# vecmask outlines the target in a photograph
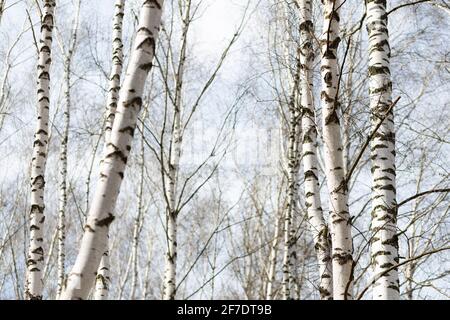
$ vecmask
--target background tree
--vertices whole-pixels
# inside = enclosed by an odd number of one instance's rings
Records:
[[[37,124],[34,137],[30,179],[31,191],[31,205],[29,215],[29,221],[30,241],[28,249],[27,264],[27,277],[25,291],[26,298],[32,300],[38,300],[42,299],[42,291],[43,287],[42,278],[42,271],[44,259],[44,250],[43,246],[44,230],[43,231],[45,217],[44,212],[45,204],[44,199],[45,177],[45,172],[48,148],[47,148],[49,136],[50,72],[54,17],[55,1],[46,0],[42,2],[41,30],[39,48],[37,71]]]

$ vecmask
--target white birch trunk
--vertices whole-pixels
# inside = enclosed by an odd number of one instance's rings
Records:
[[[60,186],[58,220],[58,279],[56,297],[58,299],[63,289],[65,280],[65,247],[66,227],[65,222],[67,203],[67,156],[69,135],[71,104],[71,65],[73,56],[77,42],[79,17],[81,2],[78,0],[75,19],[73,26],[73,32],[71,36],[68,52],[65,52],[62,42],[61,43],[64,59],[64,74],[65,90],[64,94],[65,98],[65,108],[63,116],[64,127],[63,128],[60,152],[60,173],[59,180]]]
[[[314,29],[312,19],[312,11],[311,0],[299,0],[300,30],[300,56],[301,70],[300,87],[302,123],[302,144],[304,175],[305,205],[307,209],[308,219],[314,242],[319,268],[319,291],[321,299],[328,300],[333,298],[332,268],[331,259],[331,244],[329,240],[329,234],[328,227],[324,219],[320,196],[320,192],[318,175],[317,142],[317,132],[314,105],[312,88],[313,86],[312,71],[314,59],[313,40],[313,35]]]
[[[271,246],[269,258],[268,277],[266,291],[266,300],[273,300],[273,287],[275,279],[277,260],[278,247],[280,234],[280,225],[282,221],[282,216],[277,212],[278,217],[276,219],[274,237],[271,243]]]
[[[287,204],[284,216],[284,227],[283,232],[284,236],[283,257],[282,271],[283,271],[282,288],[283,300],[294,299],[296,280],[296,261],[297,259],[294,222],[298,211],[297,201],[298,199],[298,182],[300,155],[299,149],[300,115],[298,101],[298,88],[300,76],[300,68],[299,53],[297,49],[296,61],[292,69],[290,67],[291,63],[290,54],[290,44],[292,41],[289,20],[289,3],[283,2],[281,19],[285,22],[284,39],[284,62],[288,67],[287,77],[289,82],[288,89],[289,94],[288,101],[289,114],[288,133],[288,147],[286,160],[287,164],[286,172],[288,180],[286,193],[287,195]]]
[[[297,56],[296,67],[296,71],[290,88],[292,92],[290,96],[289,107],[289,124],[288,155],[287,154],[288,165],[287,205],[284,224],[284,245],[283,268],[283,280],[282,284],[283,292],[283,296],[284,300],[293,299],[293,289],[295,285],[295,274],[296,246],[295,231],[293,221],[295,221],[294,216],[298,214],[297,200],[298,198],[298,181],[300,158],[299,160],[300,153],[298,149],[299,145],[298,141],[300,132],[300,115],[296,97],[299,82],[300,72],[300,64]]]
[[[152,66],[155,50],[155,44],[159,31],[161,20],[163,0],[145,0],[140,11],[139,24],[124,82],[120,92],[120,97],[116,114],[111,133],[111,139],[107,147],[107,153],[104,157],[100,170],[100,177],[87,220],[81,246],[74,267],[69,275],[66,288],[62,295],[62,299],[86,299],[93,284],[101,258],[107,247],[107,237],[110,223],[114,220],[114,211],[129,154],[138,116],[142,106],[142,97],[145,81]]]
[[[288,150],[288,175],[287,206],[285,214],[284,227],[284,245],[283,268],[283,281],[282,285],[283,289],[283,299],[293,299],[295,280],[294,278],[296,274],[295,269],[296,252],[295,233],[295,226],[293,222],[295,217],[298,213],[297,202],[296,204],[298,189],[299,153],[296,146],[297,146],[296,140],[298,135],[298,125],[299,113],[295,110],[295,106],[291,106],[290,117],[289,143]]]
[[[65,94],[66,102],[64,113],[64,126],[62,134],[62,138],[60,152],[60,191],[59,198],[58,221],[58,279],[56,297],[59,297],[63,289],[65,277],[65,219],[67,203],[67,158],[68,136],[70,121],[70,60],[66,60],[65,65],[65,80],[66,90]]]
[[[27,258],[27,270],[25,290],[25,298],[31,300],[38,300],[42,299],[43,282],[42,281],[42,273],[44,261],[43,238],[44,219],[45,221],[44,210],[45,206],[44,201],[45,172],[47,153],[49,123],[49,103],[51,54],[53,30],[55,1],[49,0],[43,1],[43,11],[41,29],[41,36],[39,46],[39,53],[37,71],[37,96],[38,100],[37,109],[37,124],[36,131],[34,135],[33,150],[31,166],[31,187],[30,231],[29,235],[30,239]]]
[[[397,210],[396,195],[395,139],[394,117],[392,109],[375,134],[371,142],[372,176],[372,222],[371,226],[372,236],[372,262],[375,274],[384,273],[374,284],[373,289],[373,298],[377,300],[399,300],[399,281],[397,268],[385,273],[384,272],[398,262],[398,241],[396,233]],[[367,27],[369,38],[369,90],[372,128],[376,127],[389,109],[392,103],[392,85],[390,73],[390,51],[387,21],[386,0],[367,0]]]
[[[115,4],[115,8],[112,35],[112,66],[109,81],[109,89],[107,99],[107,106],[104,132],[105,134],[104,155],[107,155],[107,147],[111,137],[111,130],[114,122],[115,114],[117,107],[117,103],[119,99],[120,83],[123,66],[123,48],[122,35],[125,0],[116,0]],[[109,274],[109,249],[107,244],[105,252],[102,256],[96,280],[96,289],[94,295],[94,299],[99,300],[106,300],[108,297],[109,283],[110,279]],[[105,273],[108,270],[107,278]]]
[[[109,86],[107,98],[107,106],[105,124],[105,152],[107,149],[107,145],[111,137],[111,132],[114,121],[117,104],[119,99],[120,83],[123,66],[123,48],[122,35],[125,0],[116,0],[115,5],[114,20],[112,34],[112,64],[109,82]]]
[[[181,156],[181,147],[183,136],[181,119],[183,106],[182,97],[183,80],[187,46],[187,35],[190,23],[190,18],[191,0],[187,0],[183,18],[183,27],[181,39],[181,48],[178,66],[175,76],[174,118],[170,146],[168,166],[166,178],[166,193],[168,202],[166,210],[166,220],[167,232],[166,236],[167,242],[167,247],[165,263],[165,268],[163,288],[163,300],[171,300],[175,299],[176,291],[176,275],[177,253],[177,220],[176,199],[178,179],[179,164]]]
[[[143,201],[144,183],[145,156],[144,138],[145,140],[144,132],[145,128],[144,123],[146,117],[147,111],[146,109],[142,118],[141,133],[142,131],[140,156],[141,160],[140,167],[140,179],[138,195],[138,212],[134,223],[133,234],[132,257],[132,276],[131,287],[130,300],[135,300],[136,296],[136,288],[137,290],[139,272],[138,265],[138,250],[140,233],[142,228],[144,211]]]
[[[337,95],[338,89],[339,68],[337,61],[337,49],[340,41],[339,32],[339,13],[342,1],[338,0],[324,0],[324,17],[323,32],[321,38],[321,67],[322,89],[321,95],[323,123],[324,156],[327,185],[329,192],[332,244],[333,286],[333,299],[338,300],[352,299],[352,243],[350,219],[348,204],[348,191],[345,179],[343,159],[343,149],[339,116],[339,104]]]

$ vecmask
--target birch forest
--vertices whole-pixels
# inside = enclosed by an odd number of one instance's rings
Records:
[[[443,300],[450,298],[450,0],[0,0],[0,299],[13,300]]]

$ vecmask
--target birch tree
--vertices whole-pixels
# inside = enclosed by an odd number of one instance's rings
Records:
[[[100,177],[88,217],[80,249],[74,267],[69,275],[66,288],[62,295],[62,299],[86,299],[93,284],[98,266],[107,244],[107,238],[109,226],[114,219],[114,210],[124,173],[138,116],[142,105],[142,97],[145,81],[151,68],[161,20],[163,0],[145,0],[140,11],[139,24],[124,82],[120,92],[118,107],[112,129],[110,142],[107,147],[107,153],[102,160]]]
[[[112,32],[112,66],[109,81],[109,86],[107,98],[107,106],[104,133],[105,134],[104,153],[106,156],[108,151],[107,147],[111,137],[111,132],[114,121],[117,105],[119,98],[120,82],[123,66],[123,60],[124,56],[123,51],[122,33],[125,4],[125,0],[116,0]],[[108,245],[102,257],[97,273],[94,297],[95,300],[102,300],[107,299],[110,279],[109,272],[109,251]]]
[[[302,159],[304,171],[304,186],[305,198],[308,217],[309,222],[314,241],[314,247],[316,251],[319,268],[319,291],[321,299],[330,300],[333,296],[332,267],[331,262],[331,245],[329,237],[329,230],[324,218],[323,213],[320,195],[319,178],[319,165],[317,157],[317,133],[313,93],[313,81],[312,77],[314,58],[313,38],[314,32],[314,27],[312,19],[312,8],[310,0],[298,0],[300,23],[300,41],[299,48],[301,69],[300,76],[300,99],[302,135],[301,139],[302,143]]]
[[[338,300],[346,300],[352,298],[352,243],[350,217],[348,205],[348,193],[347,182],[344,175],[343,150],[339,114],[338,88],[339,82],[339,69],[337,61],[337,50],[340,42],[339,27],[339,13],[342,4],[340,0],[324,0],[324,19],[322,36],[320,40],[321,48],[321,77],[322,89],[321,94],[324,150],[325,173],[329,195],[332,247],[333,285],[333,299]]]
[[[64,99],[63,128],[62,133],[59,160],[59,182],[60,188],[58,210],[58,282],[56,296],[59,297],[63,289],[65,278],[65,249],[66,227],[67,193],[67,155],[69,136],[71,105],[71,73],[72,61],[77,43],[79,18],[81,0],[79,0],[76,5],[75,19],[72,26],[72,33],[67,49],[62,39],[58,41],[63,56],[64,64],[64,86],[65,84]]]
[[[393,269],[388,272],[384,271],[398,263],[398,245],[396,221],[397,217],[396,188],[395,143],[394,114],[391,107],[392,101],[392,84],[390,76],[390,51],[388,29],[388,21],[386,9],[386,1],[367,0],[367,29],[369,36],[369,86],[371,119],[374,131],[381,119],[385,118],[371,141],[372,177],[372,224],[371,229],[373,234],[372,241],[372,257],[375,274],[382,274],[375,283],[373,289],[373,299],[383,299],[395,300],[399,299],[399,282],[397,269]]]
[[[189,34],[192,22],[196,19],[200,11],[202,2],[195,3],[190,0],[178,2],[175,7],[178,12],[181,23],[180,32],[178,38],[174,32],[176,13],[172,13],[171,20],[167,22],[162,30],[163,35],[160,53],[157,60],[164,92],[163,105],[164,110],[162,118],[158,120],[161,124],[158,135],[151,127],[146,127],[155,142],[149,145],[159,164],[162,188],[162,195],[165,208],[164,229],[166,244],[162,299],[169,300],[175,299],[177,288],[181,285],[177,281],[177,257],[178,217],[181,211],[188,206],[214,174],[226,152],[229,142],[224,131],[225,127],[233,118],[230,116],[236,105],[227,110],[218,134],[213,140],[210,152],[200,163],[193,166],[192,170],[181,170],[180,165],[184,140],[192,126],[194,116],[198,114],[206,94],[214,83],[232,47],[236,42],[242,31],[245,20],[247,16],[245,12],[235,32],[224,48],[220,57],[207,76],[205,82],[194,88],[192,99],[186,99],[187,84],[184,79],[189,74],[187,70],[187,64],[190,57],[189,52],[190,39]],[[241,99],[243,95],[238,95],[236,102]],[[201,174],[207,175],[204,179]]]
[[[283,299],[295,299],[297,280],[297,241],[296,237],[298,216],[300,213],[298,205],[298,193],[300,160],[299,137],[301,130],[300,124],[299,95],[300,66],[299,51],[294,47],[293,30],[294,26],[290,19],[291,8],[288,2],[284,1],[273,5],[277,6],[276,25],[279,29],[280,38],[275,30],[273,42],[280,46],[280,53],[275,58],[274,62],[281,70],[273,75],[280,78],[275,80],[280,83],[280,88],[277,94],[279,100],[278,107],[280,115],[280,144],[283,150],[280,161],[282,165],[281,173],[287,177],[287,183],[285,192],[286,200],[285,208],[283,212],[283,220],[282,282],[282,293]],[[288,150],[284,151],[285,145]]]
[[[280,227],[282,220],[282,216],[277,212],[276,212],[278,216],[275,217],[275,223],[273,239],[271,245],[269,254],[268,271],[268,278],[266,286],[265,297],[266,300],[272,300],[274,295],[274,282],[276,273],[277,257],[278,249],[280,234]]]
[[[144,109],[140,131],[141,132],[140,155],[140,179],[139,184],[138,195],[137,214],[134,223],[133,232],[132,255],[132,259],[131,263],[132,267],[132,278],[131,287],[130,300],[135,300],[136,296],[136,292],[138,284],[138,277],[140,273],[138,267],[138,250],[140,235],[142,229],[144,216],[144,181],[145,159],[144,127],[144,123],[147,113],[147,109]]]
[[[123,61],[124,57],[122,35],[125,4],[125,0],[115,0],[115,7],[112,34],[112,65],[109,80],[109,85],[107,99],[107,106],[105,122],[105,148],[105,152],[106,152],[108,144],[111,138],[111,132],[115,117],[117,105],[119,99],[120,83],[123,66]]]
[[[300,114],[297,102],[297,93],[299,82],[299,76],[300,64],[297,60],[297,65],[292,84],[292,91],[289,103],[289,123],[288,152],[287,159],[288,165],[287,204],[284,225],[284,242],[283,275],[283,291],[284,299],[292,299],[294,294],[290,291],[293,290],[296,275],[295,270],[296,266],[294,262],[296,259],[296,231],[294,221],[299,212],[297,204],[298,198],[298,179],[300,163],[299,139],[300,133]]]
[[[176,197],[177,193],[179,165],[181,156],[181,148],[183,136],[182,131],[182,122],[181,122],[183,102],[181,100],[182,96],[184,71],[186,59],[187,39],[191,18],[190,9],[191,11],[191,0],[187,0],[184,5],[181,5],[180,10],[184,10],[182,33],[180,41],[181,47],[177,69],[175,75],[174,107],[172,132],[169,149],[169,157],[166,169],[167,173],[162,175],[163,183],[167,200],[166,214],[167,240],[167,250],[165,259],[165,263],[163,299],[168,300],[175,299],[176,287],[177,231],[177,221]]]
[[[50,98],[49,94],[50,88],[50,72],[54,19],[55,1],[49,0],[42,1],[43,11],[41,19],[41,33],[39,45],[39,52],[37,70],[37,124],[34,136],[33,149],[31,164],[31,174],[30,178],[31,186],[31,196],[29,218],[29,244],[27,260],[27,276],[25,292],[26,299],[33,300],[41,300],[43,287],[42,278],[42,271],[44,260],[44,250],[43,246],[44,230],[43,231],[45,217],[44,212],[45,204],[44,200],[45,174],[49,128],[49,114]]]

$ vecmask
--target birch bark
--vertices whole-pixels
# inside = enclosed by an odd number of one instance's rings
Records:
[[[396,229],[397,213],[396,190],[395,143],[394,115],[391,107],[392,101],[392,85],[390,73],[390,51],[386,5],[386,0],[367,0],[367,29],[369,37],[369,90],[372,128],[376,127],[380,120],[389,110],[389,113],[375,134],[371,142],[372,176],[372,223],[371,227],[372,235],[372,262],[375,274],[384,274],[376,280],[373,289],[373,298],[377,300],[399,300],[399,281],[397,268],[385,273],[385,271],[398,263],[398,242]]]
[[[299,81],[299,72],[295,72],[292,88],[292,92],[289,103],[289,125],[288,160],[288,174],[287,197],[287,206],[285,214],[284,229],[284,242],[283,273],[283,295],[284,299],[293,299],[293,289],[295,282],[295,273],[296,247],[295,231],[293,221],[295,221],[294,216],[298,214],[297,200],[298,190],[298,186],[299,164],[300,164],[299,155],[298,144],[300,124],[299,119],[300,119],[296,96],[295,92],[297,89]]]
[[[138,268],[138,251],[140,235],[142,228],[144,213],[144,205],[143,201],[144,191],[144,181],[145,159],[145,146],[144,141],[145,137],[144,135],[145,127],[144,123],[147,113],[147,109],[145,109],[142,118],[141,132],[140,161],[140,178],[138,196],[138,212],[134,224],[133,233],[132,256],[132,276],[131,287],[130,300],[135,300],[136,296],[136,291],[138,284],[139,269]]]
[[[120,92],[120,96],[117,110],[111,133],[111,139],[107,146],[107,153],[103,159],[100,170],[100,176],[88,217],[80,249],[74,266],[68,278],[67,286],[62,296],[63,299],[86,299],[93,284],[101,258],[107,246],[107,237],[110,223],[114,220],[114,210],[129,155],[131,144],[139,113],[142,106],[142,97],[145,81],[152,66],[155,50],[155,46],[161,22],[163,0],[145,0],[140,11],[139,24],[124,82]]]
[[[77,4],[75,20],[73,25],[73,29],[67,53],[66,53],[62,40],[60,43],[64,60],[65,106],[63,117],[64,126],[63,127],[60,151],[60,169],[59,182],[60,186],[58,216],[58,280],[56,296],[58,299],[63,289],[65,278],[65,247],[66,227],[65,222],[67,203],[67,155],[69,135],[71,104],[71,66],[73,56],[77,42],[77,35],[80,7],[80,0]]]
[[[317,132],[314,105],[312,89],[313,85],[312,72],[314,59],[313,38],[314,28],[312,20],[312,9],[311,0],[299,0],[300,32],[300,58],[301,70],[300,77],[302,138],[302,144],[304,175],[305,205],[307,209],[308,219],[314,242],[319,268],[319,291],[321,299],[328,300],[333,298],[332,268],[331,259],[331,244],[329,240],[329,233],[327,224],[325,222],[321,203],[318,173],[317,144]]]
[[[295,299],[295,289],[297,282],[297,270],[296,233],[294,221],[297,221],[296,216],[299,215],[297,202],[298,198],[298,188],[300,160],[299,144],[300,124],[300,116],[298,99],[299,90],[300,69],[299,50],[295,56],[295,62],[292,68],[288,68],[287,76],[288,80],[288,99],[287,103],[288,107],[288,147],[286,159],[287,165],[286,171],[287,179],[286,199],[287,197],[286,209],[284,215],[284,227],[283,232],[284,236],[283,259],[282,272],[283,270],[282,286],[283,300]],[[282,14],[280,18],[284,23],[284,64],[291,67],[291,49],[289,44],[292,42],[292,31],[289,22],[289,11],[290,5],[286,2],[282,2]]]
[[[55,1],[49,0],[43,0],[43,11],[41,25],[41,35],[39,45],[39,52],[37,70],[37,125],[34,137],[30,179],[31,185],[31,199],[29,237],[29,246],[27,258],[27,270],[25,290],[25,298],[29,300],[41,300],[43,287],[42,276],[42,272],[44,261],[43,236],[44,220],[45,220],[44,211],[45,205],[44,201],[45,171],[47,157],[49,110],[50,99],[49,95],[50,87],[50,76],[51,54],[53,30]]]
[[[326,178],[329,194],[331,226],[332,246],[333,286],[333,299],[338,300],[352,299],[352,279],[351,273],[353,260],[352,255],[352,243],[350,217],[348,207],[348,195],[347,184],[345,180],[340,120],[338,114],[339,106],[338,95],[338,86],[339,70],[337,60],[337,49],[340,41],[339,32],[339,13],[342,2],[338,0],[324,0],[324,17],[323,32],[320,40],[321,48],[321,67],[322,89],[321,95],[323,124],[324,156]]]
[[[67,156],[68,134],[70,122],[70,63],[66,59],[64,75],[66,88],[65,95],[66,104],[63,117],[64,125],[60,150],[60,156],[59,161],[60,165],[59,180],[59,197],[58,220],[58,280],[56,296],[58,297],[61,294],[64,283],[65,275],[65,221],[67,202]]]
[[[107,300],[108,298],[110,282],[110,263],[109,250],[105,250],[101,258],[99,266],[97,270],[97,274],[95,280],[95,285],[93,297],[94,300]]]
[[[112,34],[112,66],[109,81],[109,89],[107,99],[107,106],[105,124],[105,153],[107,149],[107,145],[110,140],[112,127],[114,122],[115,114],[117,107],[117,103],[119,99],[120,83],[123,66],[123,44],[122,39],[123,21],[125,4],[125,0],[116,0],[115,5],[114,20]]]
[[[167,248],[165,262],[165,266],[163,296],[163,300],[171,300],[175,299],[176,291],[176,276],[177,254],[177,218],[178,214],[176,201],[178,178],[179,164],[181,156],[181,147],[183,136],[181,119],[183,106],[182,98],[183,80],[184,76],[187,46],[187,36],[190,24],[190,18],[191,0],[187,0],[185,5],[183,19],[183,26],[181,38],[181,50],[175,77],[174,113],[173,120],[172,133],[170,143],[168,165],[168,174],[165,175],[165,191],[167,200],[166,215],[166,220],[167,232],[166,236],[167,242]]]
[[[268,277],[266,291],[266,300],[272,300],[274,295],[274,290],[273,290],[276,272],[277,258],[278,248],[280,233],[280,227],[282,220],[282,215],[277,212],[276,222],[275,227],[274,237],[271,243],[271,246],[269,258]]]
[[[117,103],[119,99],[120,83],[123,66],[123,48],[122,35],[125,0],[116,0],[115,4],[115,8],[112,35],[112,66],[109,81],[109,87],[107,99],[107,106],[105,124],[104,130],[105,134],[104,154],[106,156],[108,143],[110,142],[112,126],[114,122],[115,114],[117,107]],[[108,297],[109,283],[110,279],[109,270],[109,249],[107,244],[105,252],[102,256],[97,275],[94,296],[94,300],[106,300]]]

